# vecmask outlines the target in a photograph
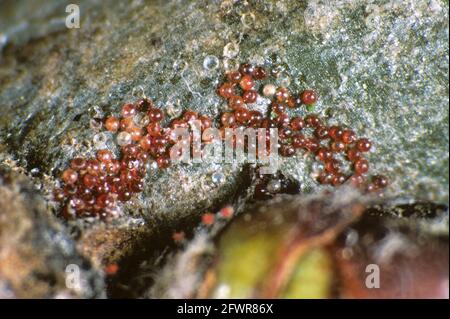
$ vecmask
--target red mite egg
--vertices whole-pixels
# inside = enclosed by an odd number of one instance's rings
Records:
[[[329,132],[327,127],[323,126],[319,126],[315,129],[315,133],[314,131],[316,137],[321,140],[327,139],[329,136]]]
[[[111,192],[114,194],[118,194],[123,188],[119,177],[115,177],[110,180],[111,186]]]
[[[140,152],[138,156],[138,159],[145,163],[149,161],[150,157],[150,155],[146,152]]]
[[[106,163],[106,168],[108,172],[108,173],[113,174],[113,175],[118,173],[120,169],[120,162],[118,160],[114,159],[113,158],[110,162]]]
[[[280,140],[284,140],[283,141],[288,139],[293,136],[293,132],[291,128],[287,126],[288,127],[286,127],[279,129],[279,136]]]
[[[351,176],[349,180],[352,186],[357,187],[361,186],[364,182],[364,177],[362,175],[358,174],[355,174]]]
[[[148,116],[151,122],[159,122],[163,120],[164,119],[164,115],[162,111],[159,109],[155,108],[151,108],[147,113]]]
[[[258,94],[257,93],[255,90],[248,90],[250,91],[245,91],[242,96],[243,99],[245,103],[250,104],[256,102]]]
[[[311,105],[317,102],[317,94],[312,90],[306,90],[301,93],[300,98],[303,104],[307,105]]]
[[[331,180],[331,184],[334,186],[337,186],[343,184],[345,181],[346,180],[344,175],[338,173],[333,176]]]
[[[117,264],[113,263],[106,266],[104,271],[108,276],[112,276],[114,275],[118,272],[119,268],[119,266]]]
[[[308,127],[319,127],[321,124],[321,122],[318,116],[314,114],[310,114],[305,117],[305,121]]]
[[[78,157],[71,160],[70,166],[73,170],[78,171],[84,170],[86,167],[86,160]]]
[[[159,136],[161,133],[161,126],[159,122],[153,122],[149,124],[148,124],[146,128],[147,132],[150,136]],[[145,136],[144,137],[145,139]]]
[[[271,107],[273,112],[279,115],[285,113],[286,109],[285,105],[279,102],[276,102],[276,101],[272,103]]]
[[[144,189],[144,183],[140,181],[136,182],[135,182],[131,184],[131,190],[136,193],[142,192]]]
[[[329,136],[334,140],[340,140],[342,136],[343,132],[342,128],[341,128],[338,126],[331,126],[329,129]]]
[[[261,123],[261,127],[264,128],[268,129],[277,127],[277,122],[275,120],[271,120],[267,118],[264,118]]]
[[[201,126],[202,130],[204,130],[211,127],[212,125],[212,121],[209,117],[205,115],[201,115],[199,118],[199,119],[201,122]]]
[[[347,129],[343,131],[341,139],[345,144],[350,144],[354,142],[356,138],[356,136],[354,132],[351,130]]]
[[[330,184],[332,182],[333,176],[333,175],[329,173],[324,171],[325,172],[321,172],[318,178],[318,182],[323,185]]]
[[[304,148],[306,145],[306,141],[307,143],[305,136],[302,134],[298,134],[293,137],[293,146],[296,148]]]
[[[290,95],[290,94],[287,88],[281,87],[276,90],[275,97],[278,102],[286,102]]]
[[[166,156],[159,156],[156,160],[156,162],[158,166],[160,169],[164,169],[168,167],[169,167],[170,163],[170,159]]]
[[[367,160],[362,158],[358,160],[354,163],[354,169],[357,174],[363,174],[367,172],[369,168],[369,164]]]
[[[137,111],[135,106],[133,104],[127,103],[122,106],[122,116],[125,117],[131,117],[135,115]]]
[[[187,110],[189,111],[184,112],[183,116],[183,120],[187,122],[188,123],[190,123],[198,119],[198,113],[193,111]]]
[[[121,119],[120,124],[120,128],[122,131],[126,131],[130,128],[134,126],[133,119],[130,117],[126,118]]]
[[[366,152],[370,151],[372,143],[366,138],[362,138],[357,141],[356,140],[356,145],[357,149],[361,152]]]
[[[112,153],[108,150],[99,150],[96,155],[98,160],[101,162],[106,163],[110,162],[113,158],[113,157]]]
[[[125,156],[129,156],[133,157],[137,156],[139,150],[137,146],[133,144],[127,144],[129,145],[125,145],[122,149],[122,151]]]
[[[233,96],[234,94],[234,89],[232,84],[230,83],[224,83],[219,87],[218,92],[219,95],[224,98],[227,99]]]
[[[67,184],[73,184],[77,182],[78,176],[77,172],[72,169],[66,169],[62,174],[62,180]]]
[[[324,162],[332,158],[332,153],[329,149],[324,147],[320,147],[317,151],[317,153],[316,153],[320,161]]]
[[[175,243],[179,243],[183,241],[185,237],[185,233],[182,231],[180,232],[175,232],[172,234],[172,238]]]
[[[252,90],[255,84],[251,76],[249,75],[244,75],[241,79],[239,83],[240,87],[245,91],[247,91]]]
[[[235,117],[238,122],[243,124],[249,121],[249,120],[251,116],[249,110],[245,108],[240,108],[235,111]]]
[[[76,194],[77,190],[78,189],[74,186],[76,185],[65,185],[63,190],[65,195],[67,196]]]
[[[215,215],[211,213],[207,213],[202,215],[202,223],[207,226],[208,226],[213,224],[215,219]]]
[[[220,216],[224,218],[229,218],[233,216],[234,212],[234,208],[231,206],[227,206],[223,208],[219,211]]]
[[[345,150],[345,144],[343,142],[339,141],[335,141],[331,142],[330,146],[333,151],[337,153],[341,152]]]
[[[257,111],[251,111],[250,116],[250,118],[249,125],[253,127],[259,127],[263,119],[263,116],[261,112]]]
[[[102,209],[103,208],[110,207],[113,205],[114,201],[110,195],[106,194],[101,194],[96,198],[96,202],[95,204],[98,208]]]
[[[279,116],[275,118],[276,124],[277,122],[278,127],[282,127],[289,126],[290,123],[290,119],[288,115],[286,114],[280,114]]]
[[[189,127],[188,123],[180,119],[175,119],[171,122],[170,126],[172,130],[179,128],[187,128]]]
[[[87,162],[87,166],[86,168],[88,173],[94,175],[98,175],[100,171],[100,163],[95,159],[89,159]]]
[[[92,195],[92,191],[90,189],[86,188],[84,188],[81,180],[81,184],[80,182],[77,189],[77,195],[82,196],[80,197],[86,198],[90,197]]]
[[[126,190],[123,191],[118,194],[118,199],[123,202],[129,201],[130,200],[132,195],[130,191]]]
[[[55,189],[53,193],[54,199],[55,201],[62,202],[65,200],[65,195],[63,190],[58,188],[59,189]]]
[[[115,132],[119,129],[120,125],[120,123],[119,119],[113,116],[109,116],[105,121],[105,123],[104,124],[106,129],[111,132]]]
[[[214,138],[214,134],[210,134],[207,132],[203,132],[202,137],[202,141],[204,141],[206,143],[210,143]],[[182,154],[182,152],[181,151],[177,153],[180,157]]]
[[[152,142],[155,146],[159,147],[163,147],[167,146],[169,142],[167,138],[162,136],[157,136],[152,138]]]
[[[96,189],[97,193],[104,194],[110,192],[110,185],[106,182],[102,182],[96,185]]]
[[[339,161],[338,161],[334,159],[331,159],[325,162],[325,170],[330,173],[334,174],[338,173],[340,169],[340,165]]]
[[[234,114],[229,112],[226,112],[222,114],[221,118],[221,122],[224,127],[231,127],[235,124],[236,120]]]
[[[83,177],[83,185],[87,188],[91,189],[94,188],[98,181],[97,177],[93,175],[87,174],[86,173]]]
[[[132,175],[130,170],[127,169],[128,164],[126,162],[122,161],[122,167],[123,167],[120,173],[120,179],[121,183],[126,184],[133,182],[133,175]]]
[[[286,157],[290,157],[294,155],[295,154],[295,150],[293,146],[292,145],[282,144],[280,147],[279,151],[282,156]]]
[[[306,125],[304,120],[300,117],[296,117],[291,120],[291,126],[293,130],[298,131],[302,130]]]
[[[230,108],[235,110],[244,106],[245,105],[244,100],[242,97],[238,96],[234,96],[229,99],[228,104]]]
[[[306,149],[310,152],[316,152],[320,145],[319,141],[313,138],[310,138],[306,140],[306,146],[305,144]]]
[[[251,75],[253,74],[255,69],[253,65],[246,63],[240,65],[239,70],[242,75]]]
[[[241,73],[237,71],[232,71],[227,74],[227,80],[232,83],[239,83],[239,82],[241,78]]]
[[[382,175],[375,175],[374,177],[373,175],[372,181],[375,186],[379,188],[383,188],[387,187],[388,183],[389,183],[387,177],[386,177]]]
[[[143,134],[143,130],[141,128],[137,127],[132,127],[128,129],[129,134],[130,132],[131,138],[134,142],[135,140],[135,142],[140,140]]]
[[[355,162],[361,158],[361,152],[355,148],[351,148],[347,150],[347,157],[349,160],[350,161],[354,163]]]
[[[258,66],[254,68],[253,75],[255,79],[260,80],[265,79],[267,76],[267,71],[262,67]]]
[[[176,133],[175,129],[168,129],[170,130],[165,130],[164,135],[169,139],[170,143],[174,144],[179,140],[179,136]]]
[[[85,207],[85,202],[81,199],[77,197],[74,197],[69,201],[69,205],[77,211],[83,210]]]
[[[292,96],[289,96],[286,101],[286,105],[290,108],[295,108],[297,105],[296,99]]]

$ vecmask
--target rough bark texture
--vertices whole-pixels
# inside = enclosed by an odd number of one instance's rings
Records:
[[[69,235],[67,230],[58,222],[48,209],[46,204],[25,176],[1,166],[0,171],[0,298],[89,298],[105,296],[104,278],[101,271],[93,267],[90,261],[84,257],[77,251],[75,242]],[[77,267],[76,280],[80,279],[79,284],[75,289],[71,289],[75,285],[66,285],[66,276],[71,267]]]

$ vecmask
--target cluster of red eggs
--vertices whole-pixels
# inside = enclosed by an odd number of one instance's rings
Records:
[[[153,158],[160,169],[167,168],[170,164],[169,150],[171,146],[177,142],[177,136],[172,132],[179,127],[188,127],[190,121],[200,119],[203,128],[209,128],[212,124],[212,120],[206,116],[199,116],[196,112],[186,111],[180,119],[173,120],[168,127],[163,127],[164,113],[153,105],[149,99],[142,99],[134,104],[123,104],[120,117],[110,116],[105,119],[104,126],[110,132],[117,133],[116,140],[121,149],[120,158],[114,158],[112,152],[106,149],[97,151],[96,158],[87,159],[79,157],[72,160],[69,168],[62,173],[61,178],[64,183],[64,188],[55,190],[55,199],[64,204],[63,215],[67,218],[72,218],[78,216],[96,216],[107,217],[116,211],[118,201],[125,202],[131,199],[132,195],[143,191],[148,162]]]
[[[117,142],[121,149],[119,158],[115,158],[109,149],[98,150],[95,158],[75,158],[70,162],[70,167],[63,172],[61,178],[64,183],[63,188],[55,189],[55,199],[63,204],[63,215],[67,218],[90,216],[108,217],[115,214],[118,202],[125,202],[131,199],[132,195],[143,191],[148,162],[153,159],[161,170],[170,166],[169,148],[177,142],[177,137],[174,133],[175,128],[189,128],[192,121],[200,120],[202,130],[212,127],[213,120],[208,117],[188,110],[179,118],[172,120],[167,127],[163,125],[164,113],[153,105],[152,100],[142,99],[133,104],[123,104],[120,117],[110,116],[105,119],[104,126],[110,132],[117,133]],[[227,100],[231,111],[223,113],[220,119],[221,129],[243,126],[257,128],[279,128],[279,154],[285,157],[293,156],[297,149],[303,149],[316,155],[324,164],[324,170],[319,177],[319,183],[337,186],[350,179],[357,186],[363,185],[370,164],[362,155],[371,149],[371,142],[366,138],[357,139],[353,130],[336,126],[327,127],[318,116],[311,114],[304,118],[298,117],[290,118],[285,112],[287,108],[296,108],[302,105],[313,105],[318,98],[313,90],[305,90],[298,96],[294,96],[285,87],[277,88],[269,83],[261,89],[264,96],[274,96],[270,112],[277,116],[264,116],[261,112],[247,108],[259,97],[255,81],[266,79],[267,71],[262,67],[243,64],[239,69],[226,75],[227,81],[219,87],[218,94]],[[351,176],[344,176],[340,169],[341,164],[334,156],[339,153],[346,154],[346,158],[353,164],[354,172]],[[374,176],[371,182],[365,186],[368,191],[383,189],[387,184],[387,179],[383,176]],[[309,138],[304,134],[309,129],[313,133]]]
[[[304,105],[309,106],[315,104],[317,100],[317,94],[312,90],[305,90],[297,95],[291,94],[287,88],[268,84],[258,90],[265,96],[273,98],[267,118],[258,110],[250,110],[249,106],[256,101],[259,95],[255,80],[264,80],[267,76],[267,71],[261,67],[255,67],[249,64],[243,64],[238,71],[227,73],[226,82],[219,87],[218,94],[228,100],[228,106],[233,111],[222,113],[221,124],[226,127],[235,127],[243,125],[256,128],[278,128],[279,144],[279,155],[286,157],[295,156],[296,150],[301,149],[316,155],[317,159],[323,162],[324,168],[318,178],[318,183],[338,186],[349,180],[354,186],[363,187],[368,191],[379,191],[388,185],[387,177],[380,175],[373,176],[366,184],[366,175],[369,169],[369,161],[364,158],[364,154],[370,151],[372,144],[368,138],[358,138],[352,129],[338,126],[329,126],[315,114],[309,114],[303,118],[299,116],[291,118],[285,113],[288,108],[295,109]],[[339,157],[350,162],[353,169],[352,173],[343,174],[343,163],[336,158]]]

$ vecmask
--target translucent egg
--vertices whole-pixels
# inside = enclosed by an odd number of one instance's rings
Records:
[[[218,68],[220,63],[219,59],[215,56],[213,55],[209,55],[207,56],[206,56],[203,62],[203,66],[205,70],[214,70]]]
[[[221,184],[225,181],[225,177],[223,173],[221,172],[215,172],[211,175],[211,179],[213,183],[217,185]]]
[[[239,44],[235,42],[230,42],[226,44],[223,49],[223,56],[229,58],[234,58],[238,55],[239,51]]]
[[[133,121],[135,125],[142,128],[148,125],[150,121],[149,117],[144,113],[138,113],[133,117]]]
[[[121,146],[123,146],[131,143],[132,139],[131,134],[130,134],[127,132],[120,132],[117,136],[117,143]]]
[[[93,143],[95,148],[103,148],[105,145],[107,141],[107,137],[106,134],[102,133],[97,133],[99,134],[94,135],[93,139]]]
[[[231,59],[224,59],[223,63],[225,71],[235,71],[239,69],[240,63],[238,60],[229,58]]]

